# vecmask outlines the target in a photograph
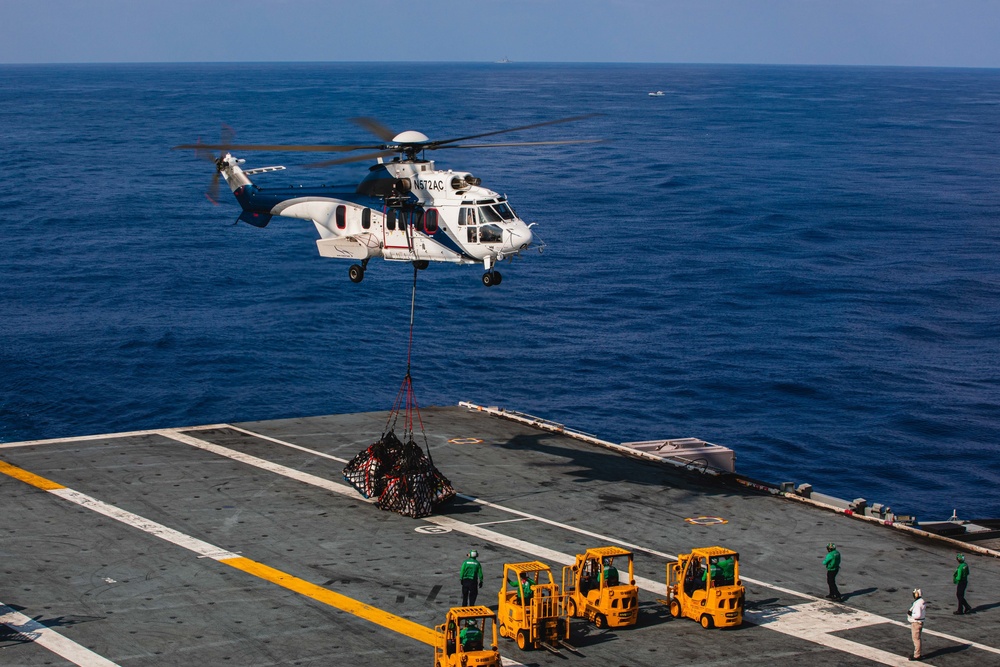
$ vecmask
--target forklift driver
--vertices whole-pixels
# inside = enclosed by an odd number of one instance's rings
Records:
[[[707,583],[710,579],[714,583],[718,583],[718,579],[720,572],[719,566],[717,565],[718,559],[716,556],[709,559],[709,569],[702,574],[702,581]]]
[[[715,579],[716,585],[730,586],[735,584],[735,575],[734,570],[735,566],[734,557],[731,556],[722,558],[717,561],[718,574]]]
[[[701,558],[697,558],[690,563],[687,569],[684,585],[684,590],[688,597],[692,596],[695,590],[699,588],[704,577],[705,572],[703,562]]]
[[[604,564],[603,577],[606,586],[619,586],[619,572],[613,565],[613,558],[607,557],[603,559]]]
[[[527,572],[520,572],[520,580],[518,583],[508,582],[518,590],[521,594],[520,596],[515,596],[515,600],[520,604],[528,605],[532,597],[532,583],[529,578]]]
[[[467,652],[474,651],[481,651],[483,648],[483,635],[474,619],[468,619],[465,627],[461,628],[460,639],[463,651]]]

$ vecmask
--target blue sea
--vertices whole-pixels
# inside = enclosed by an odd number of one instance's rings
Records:
[[[217,207],[204,197],[214,166],[172,145],[217,139],[225,122],[243,143],[376,143],[349,118],[370,115],[394,130],[414,129],[440,140],[594,112],[600,117],[497,137],[497,142],[605,138],[605,143],[438,152],[438,166],[470,171],[504,194],[547,246],[501,266],[503,285],[483,288],[480,268],[436,265],[419,274],[411,374],[420,406],[453,405],[462,400],[527,412],[615,441],[694,436],[736,449],[738,471],[768,481],[808,482],[821,492],[884,503],[921,519],[1000,517],[1000,70],[754,66],[370,63],[0,66],[0,442],[162,427],[390,409],[406,370],[412,266],[373,260],[361,285],[347,280],[348,263],[319,257],[311,224],[277,217],[265,230],[234,223],[240,209],[226,192]],[[260,185],[354,183],[367,173],[364,163],[315,170],[301,167],[322,155],[244,154],[248,167],[284,164],[289,170],[255,177]]]

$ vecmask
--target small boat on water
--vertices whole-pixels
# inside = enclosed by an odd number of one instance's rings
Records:
[[[649,96],[657,97],[665,95],[664,91],[660,90],[657,91],[648,93]]]

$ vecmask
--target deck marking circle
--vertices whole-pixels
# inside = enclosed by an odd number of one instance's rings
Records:
[[[481,444],[484,442],[482,439],[471,437],[458,437],[447,440],[447,442],[451,444],[462,445]]]
[[[436,525],[427,525],[423,526],[415,527],[415,532],[432,535],[437,534],[443,534],[452,532],[452,529],[448,527]]]
[[[688,523],[696,525],[717,525],[726,524],[729,522],[721,517],[709,516],[701,516],[694,518],[687,518],[684,520]]]

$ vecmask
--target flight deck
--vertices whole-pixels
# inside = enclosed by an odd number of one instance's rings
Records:
[[[161,429],[0,445],[0,489],[4,506],[0,610],[0,665],[150,666],[155,665],[432,665],[435,627],[462,598],[458,570],[469,549],[477,549],[486,577],[477,602],[496,608],[504,563],[539,559],[557,571],[590,547],[620,546],[633,551],[639,596],[639,622],[634,627],[601,629],[576,618],[570,640],[580,653],[519,650],[511,640],[499,640],[504,664],[649,666],[774,665],[905,665],[912,645],[905,617],[913,588],[921,588],[928,603],[923,663],[944,666],[1000,664],[1000,559],[966,550],[971,572],[968,598],[977,614],[955,616],[955,546],[675,466],[637,458],[560,433],[465,406],[426,408],[420,412],[432,460],[459,494],[429,517],[415,519],[380,510],[343,480],[344,464],[383,434],[389,413],[379,412]],[[746,591],[746,621],[740,628],[707,630],[691,620],[671,618],[665,603],[665,568],[679,553],[714,544],[737,550]],[[839,584],[845,603],[828,602],[822,558],[830,541],[844,554]]]

